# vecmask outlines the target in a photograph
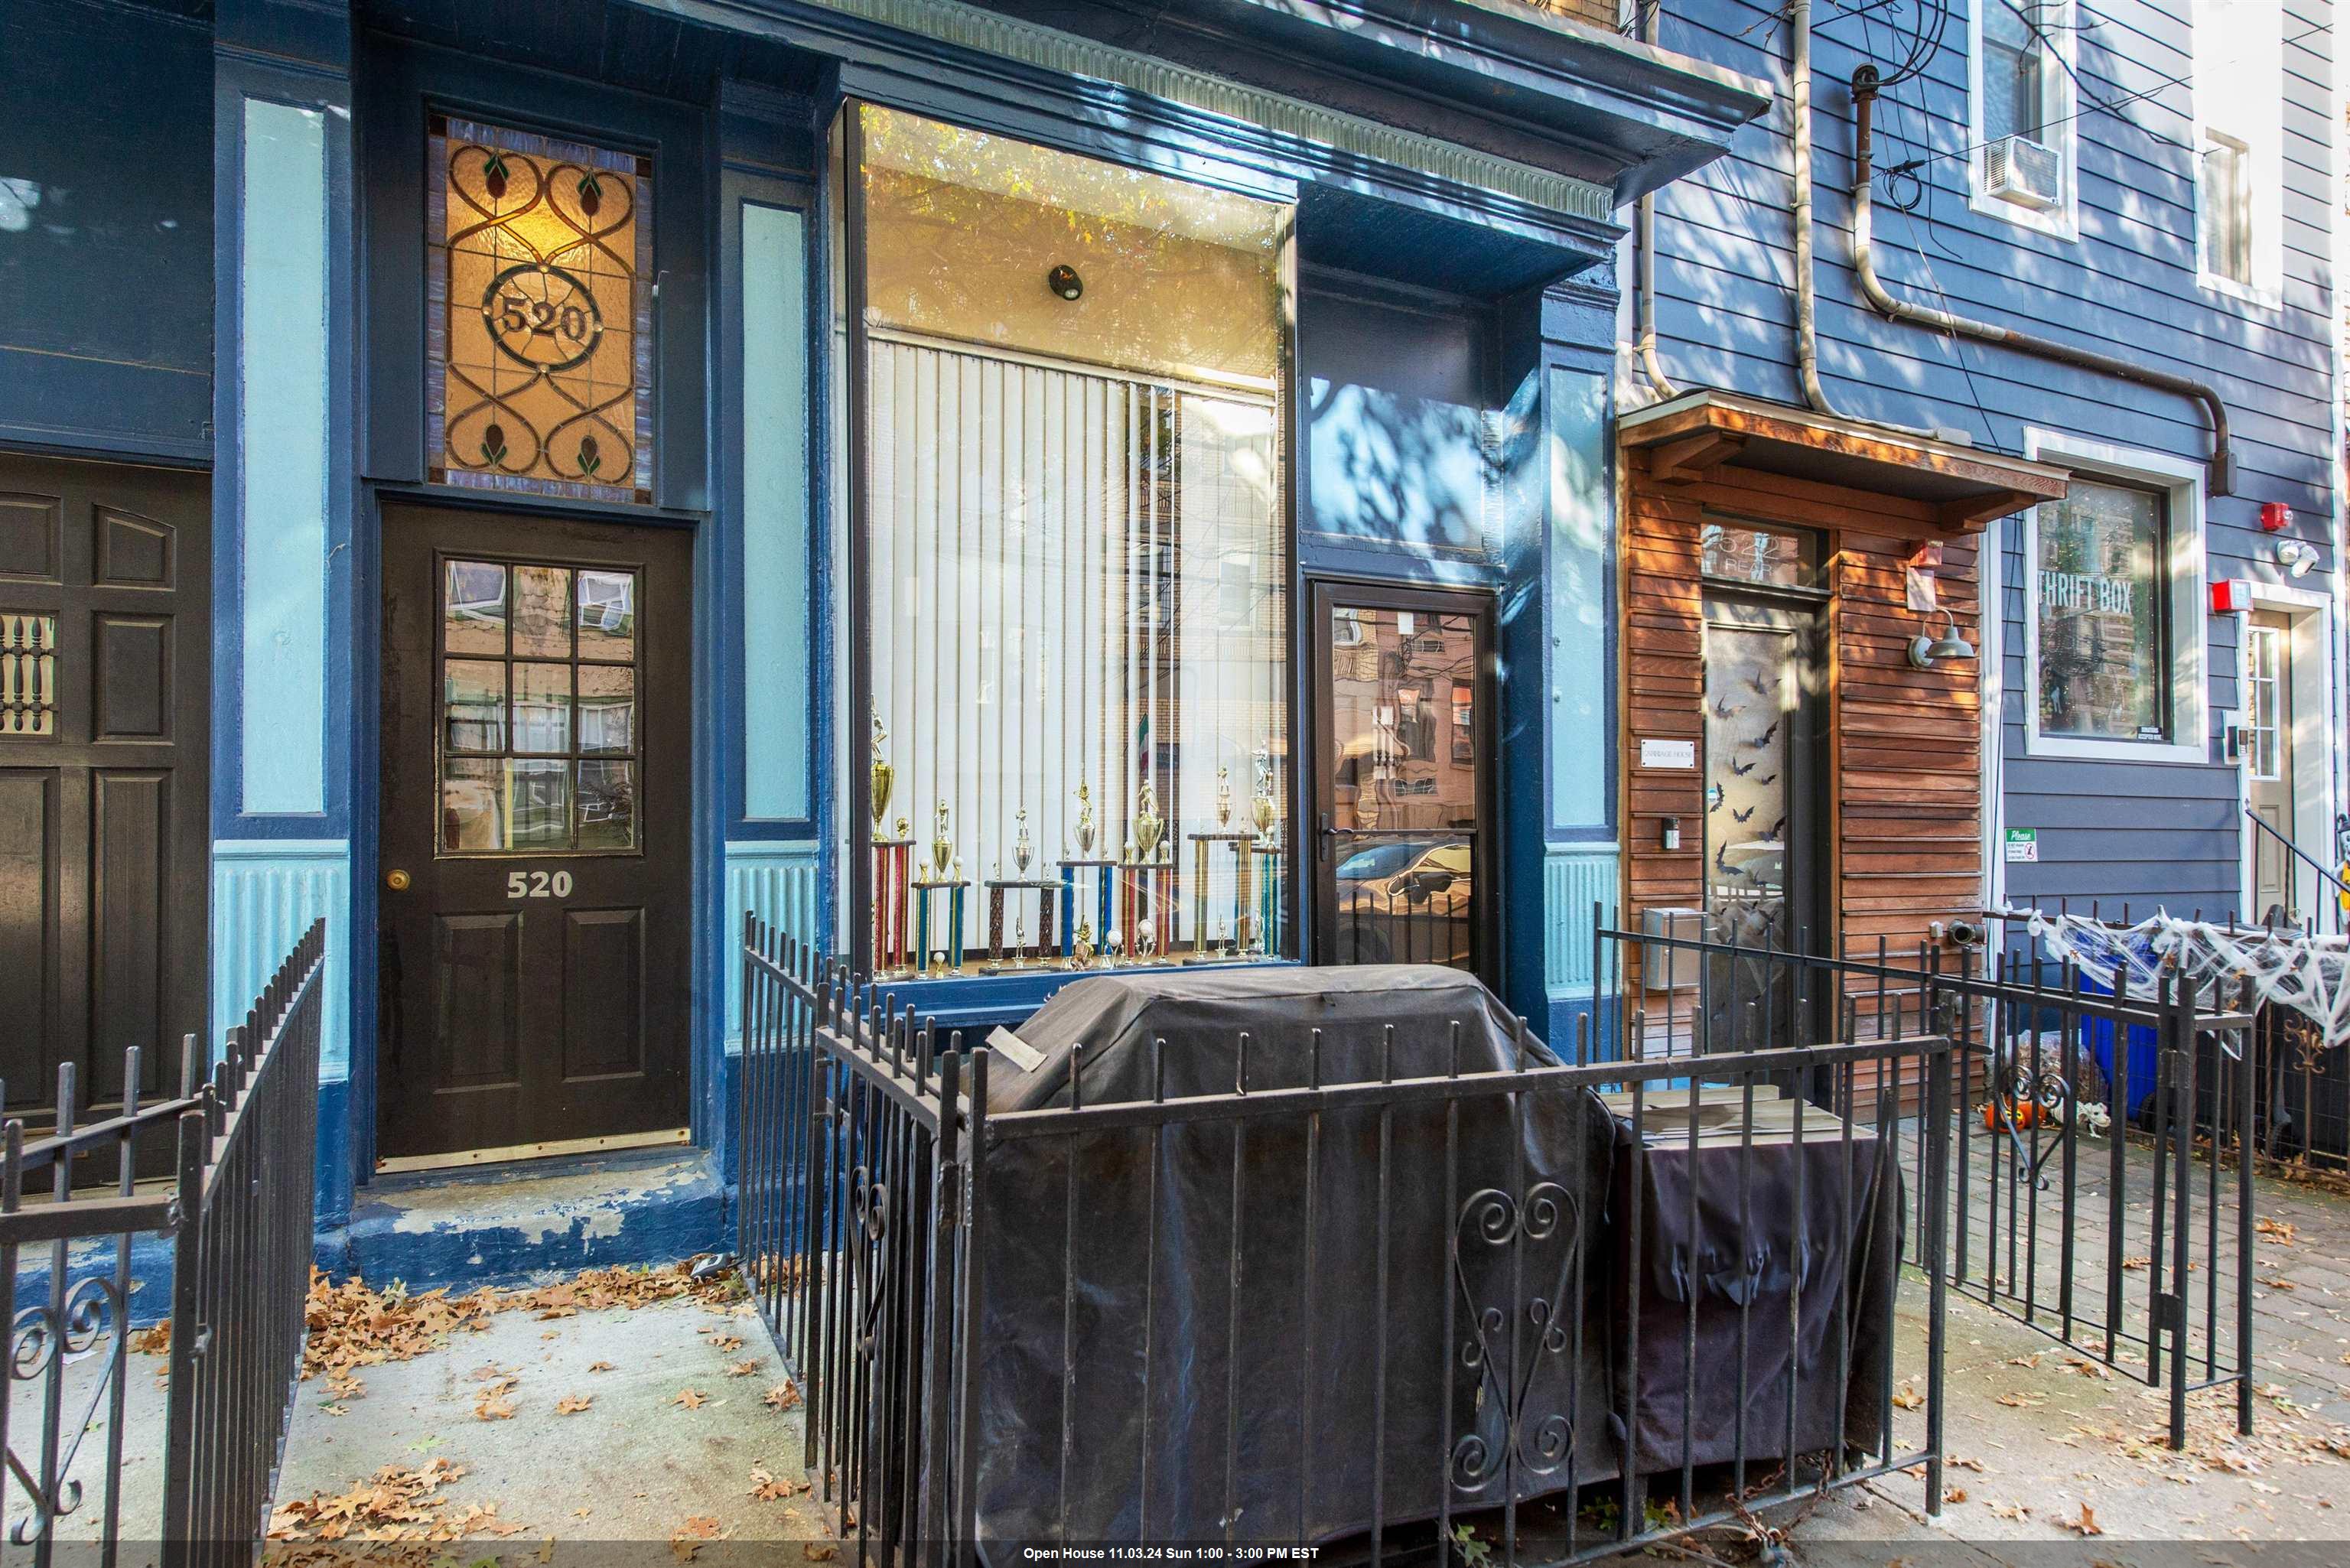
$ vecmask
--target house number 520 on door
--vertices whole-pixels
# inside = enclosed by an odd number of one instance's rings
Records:
[[[573,890],[573,877],[569,872],[560,870],[551,873],[545,871],[530,872],[516,870],[509,873],[506,896],[510,898],[567,898]]]

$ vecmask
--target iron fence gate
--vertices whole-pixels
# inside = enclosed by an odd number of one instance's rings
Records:
[[[990,1111],[990,1052],[935,1028],[754,920],[745,926],[741,1249],[764,1314],[807,1401],[806,1461],[860,1556],[961,1559],[982,1541],[1301,1542],[1358,1535],[1374,1563],[1398,1552],[1518,1563],[1591,1559],[1873,1477],[1922,1472],[1927,1509],[1939,1511],[1953,1043],[1935,1033],[1708,1056],[1561,1062],[1519,1024],[1501,1060],[1465,1063],[1459,1023],[1436,1071],[1395,1072],[1393,1030],[1369,1071],[1326,1071],[1322,1033],[1230,1040],[1230,1089],[1168,1095],[1163,1041],[1151,1044],[1147,1093],[1094,1100],[1076,1053],[1055,1104]],[[1897,1365],[1893,1318],[1903,1248],[1927,1262],[1928,1342],[1917,1365]],[[1179,1179],[1190,1208],[1156,1207]],[[1118,1223],[1117,1193],[1146,1195]]]
[[[167,1409],[161,1443],[161,1500],[151,1525],[130,1540],[158,1542],[169,1568],[254,1561],[259,1551],[300,1365],[310,1263],[325,932],[318,921],[295,944],[210,1066],[195,1036],[184,1039],[179,1095],[142,1105],[140,1050],[126,1051],[124,1103],[117,1114],[83,1123],[73,1064],[60,1066],[54,1131],[29,1140],[19,1118],[0,1131],[0,1321],[8,1324],[11,1380],[38,1386],[37,1449],[10,1429],[9,1400],[0,1399],[0,1494],[12,1516],[8,1539],[48,1568],[65,1524],[88,1510],[101,1568],[113,1568],[122,1549],[130,1331],[136,1311],[135,1239],[160,1235],[171,1278],[170,1311],[158,1326],[168,1341]],[[176,1178],[165,1184],[137,1179],[142,1145],[176,1138]],[[19,1308],[17,1268],[28,1256],[47,1262],[36,1301]],[[103,1430],[103,1460],[83,1463],[84,1441]],[[88,1179],[111,1153],[114,1176],[93,1193]],[[68,1365],[88,1360],[97,1370],[78,1386]],[[47,1177],[47,1195],[27,1202],[28,1179]]]
[[[1949,962],[1927,945],[1898,958],[1881,940],[1869,956],[1840,959],[1670,933],[1616,929],[1596,912],[1593,963],[1601,999],[1577,1045],[1578,1058],[1702,1056],[1728,1041],[1769,1052],[1823,1040],[1852,1044],[1939,1029],[1955,1040],[1960,1064],[1950,1124],[1939,1126],[1903,1085],[1905,1159],[1920,1172],[1938,1137],[1953,1148],[1946,1264],[1954,1287],[2115,1370],[2168,1389],[2171,1446],[2184,1447],[2189,1395],[2217,1385],[2235,1387],[2239,1427],[2249,1434],[2252,1418],[2255,1189],[2246,1172],[2261,1100],[2255,1016],[2240,984],[2195,989],[2168,981],[2151,1001],[2105,994],[2075,969],[2002,942],[1986,961],[1965,950]]]

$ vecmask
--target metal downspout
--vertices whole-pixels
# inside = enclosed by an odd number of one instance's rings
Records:
[[[1669,400],[1679,392],[1662,367],[1658,347],[1655,249],[1655,192],[1643,193],[1636,204],[1634,245],[1636,253],[1636,328],[1638,360],[1651,390],[1659,400]],[[1652,46],[1658,45],[1662,0],[1641,0],[1641,40]]]
[[[1792,36],[1791,88],[1793,100],[1794,212],[1797,300],[1797,340],[1799,377],[1805,402],[1816,412],[1842,418],[1828,399],[1818,374],[1813,223],[1814,154],[1812,122],[1811,0],[1794,0],[1790,21]]]
[[[1878,78],[1874,67],[1864,67],[1853,77],[1856,131],[1852,195],[1854,265],[1865,298],[1883,316],[1947,334],[1964,337],[2164,390],[2201,403],[2213,431],[2208,490],[2214,494],[2233,494],[2233,461],[2227,410],[2219,391],[2206,383],[2084,348],[1939,309],[1902,302],[1890,295],[1876,275],[1872,245],[1872,120]],[[1807,10],[1807,0],[1797,0],[1798,16]],[[1807,393],[1813,380],[1806,359]],[[1808,261],[1799,261],[1808,279]],[[1807,96],[1807,81],[1797,91]]]
[[[1795,228],[1798,367],[1804,401],[1816,412],[1911,437],[1931,440],[1944,439],[1944,431],[1840,412],[1830,400],[1819,376],[1814,219],[1814,157],[1811,45],[1811,0],[1794,0],[1791,14],[1791,90],[1794,112],[1794,221]]]

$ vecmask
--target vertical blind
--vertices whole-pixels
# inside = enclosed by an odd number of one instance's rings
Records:
[[[870,339],[870,586],[872,696],[897,780],[883,827],[903,817],[926,863],[941,800],[965,880],[1013,876],[1021,810],[1035,854],[1027,876],[1048,876],[1057,859],[1078,855],[1079,784],[1091,792],[1095,857],[1119,856],[1133,836],[1143,780],[1154,784],[1171,858],[1183,865],[1181,833],[1216,830],[1221,767],[1229,784],[1232,828],[1246,826],[1259,748],[1284,755],[1282,677],[1285,602],[1273,400],[877,332]]]

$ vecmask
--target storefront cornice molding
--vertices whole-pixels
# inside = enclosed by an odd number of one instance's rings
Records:
[[[1611,225],[1618,195],[1605,184],[1535,166],[1055,29],[995,14],[961,0],[648,0],[655,8],[724,26],[768,33],[798,45],[871,59],[870,50],[902,57],[903,36],[1037,71],[1107,83],[1200,115],[1253,127],[1292,145],[1303,144],[1396,171],[1452,200],[1493,199],[1576,225]]]

